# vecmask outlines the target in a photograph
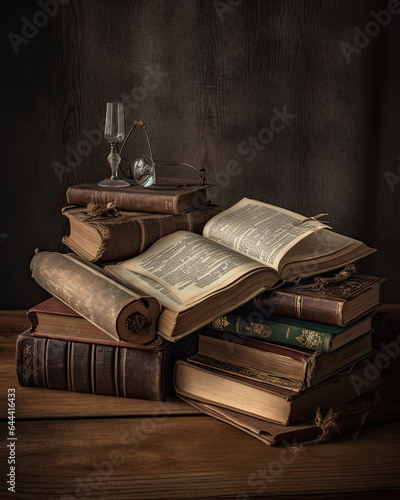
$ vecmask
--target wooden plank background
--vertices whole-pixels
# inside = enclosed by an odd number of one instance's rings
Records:
[[[1,95],[3,129],[0,238],[1,308],[29,308],[46,296],[30,277],[29,263],[35,249],[65,251],[60,239],[68,227],[60,212],[68,185],[99,180],[109,174],[107,141],[95,135],[104,116],[106,101],[129,98],[132,108],[127,119],[127,126],[136,118],[146,121],[156,158],[165,161],[184,161],[207,168],[207,178],[217,184],[210,194],[214,202],[227,206],[247,195],[311,216],[326,211],[334,230],[362,240],[380,251],[358,265],[360,271],[389,277],[381,295],[385,302],[400,302],[398,252],[400,241],[400,182],[389,187],[384,172],[398,175],[400,126],[399,113],[400,91],[400,15],[393,15],[387,26],[346,59],[340,44],[354,45],[356,30],[366,31],[374,19],[371,10],[378,12],[387,7],[385,2],[363,0],[322,2],[282,0],[164,1],[72,0],[60,6],[58,13],[15,51],[6,36],[11,32],[21,36],[24,19],[32,20],[41,7],[35,2],[12,2],[3,17],[3,91]],[[292,115],[267,144],[249,145],[251,137],[269,139],[267,129],[276,112]],[[146,150],[143,138],[137,133],[126,148],[126,160]],[[54,162],[64,166],[71,150],[80,154],[70,172],[54,172]],[[96,146],[85,144],[87,132],[93,134]]]

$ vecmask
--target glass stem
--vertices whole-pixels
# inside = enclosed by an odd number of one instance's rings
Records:
[[[111,150],[107,158],[108,161],[111,168],[111,179],[113,180],[117,180],[118,178],[118,169],[121,159],[120,155],[117,152],[116,147],[116,143],[111,143]]]

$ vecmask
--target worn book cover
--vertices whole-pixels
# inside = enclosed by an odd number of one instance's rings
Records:
[[[323,409],[338,404],[345,403],[363,395],[377,390],[381,384],[380,371],[377,367],[378,376],[371,378],[365,369],[365,364],[361,361],[350,370],[346,370],[331,377],[325,381],[303,392],[298,393],[279,387],[262,383],[258,381],[245,379],[210,367],[193,363],[190,358],[186,361],[178,360],[175,366],[174,375],[175,390],[178,395],[190,398],[200,402],[214,405],[261,419],[285,425],[290,425],[313,414],[318,406]]]
[[[74,252],[92,262],[106,262],[117,261],[133,257],[145,251],[161,237],[179,230],[185,230],[195,233],[200,234],[208,220],[224,209],[213,204],[199,209],[194,209],[177,215],[136,212],[118,211],[111,216],[100,216],[89,218],[85,207],[68,206],[62,209],[62,213],[68,218],[70,225],[70,232],[68,236],[64,236],[62,241]]]
[[[297,319],[284,316],[274,315],[266,317],[245,306],[218,318],[209,324],[210,328],[244,337],[252,337],[265,340],[269,342],[277,342],[285,345],[304,348],[310,350],[331,353],[372,330],[372,314],[347,327],[341,327]]]
[[[341,281],[337,281],[324,277],[319,277],[304,283],[292,286],[285,286],[271,292],[266,292],[255,298],[254,303],[260,310],[279,315],[340,326],[346,326],[370,312],[379,305],[380,285],[387,279],[368,275],[354,274]]]
[[[159,338],[148,344],[123,344],[105,345],[97,343],[78,342],[47,337],[37,337],[27,331],[18,336],[16,347],[16,365],[18,380],[21,385],[29,387],[36,387],[86,393],[152,400],[163,400],[174,393],[172,380],[173,368],[176,360],[190,355],[197,348],[197,335],[193,334],[176,343],[171,343]]]
[[[117,188],[102,187],[95,183],[87,183],[69,187],[66,194],[67,201],[69,205],[85,206],[90,202],[106,204],[110,202],[115,203],[118,209],[125,211],[135,211],[165,214],[178,214],[202,205],[207,202],[207,189],[209,185],[198,184],[196,185],[181,185],[177,184],[176,179],[159,179],[157,184],[149,188],[144,188],[138,185],[129,186],[123,189]]]
[[[199,345],[197,355],[191,357],[191,361],[197,364],[212,368],[244,378],[261,382],[291,390],[295,392],[301,392],[322,382],[336,373],[349,367],[356,362],[374,353],[372,335],[368,333],[337,350],[332,354],[281,345],[266,341],[232,335],[226,333],[201,329],[199,333]]]

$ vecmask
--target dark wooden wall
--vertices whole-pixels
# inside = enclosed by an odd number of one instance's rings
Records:
[[[2,308],[22,308],[34,305],[45,295],[30,277],[29,262],[35,249],[65,251],[60,241],[67,225],[60,212],[68,185],[98,180],[108,175],[106,141],[85,150],[85,131],[94,134],[104,116],[106,101],[129,98],[131,110],[126,123],[139,119],[146,121],[157,160],[184,161],[205,167],[216,186],[210,193],[214,202],[228,206],[246,195],[308,215],[327,212],[334,230],[362,240],[380,251],[359,264],[359,270],[390,278],[382,293],[385,302],[399,302],[400,182],[396,184],[400,151],[400,14],[395,14],[381,32],[357,42],[366,46],[358,49],[353,41],[357,31],[374,30],[372,10],[378,12],[387,7],[385,2],[358,0],[260,0],[182,1],[142,0],[66,0],[55,16],[15,52],[7,36],[11,32],[21,36],[24,15],[30,21],[41,8],[36,2],[13,2],[3,19],[2,142],[0,248]],[[277,112],[288,114],[282,130],[272,135],[266,129]],[[145,151],[139,134],[127,146],[127,157]],[[71,150],[82,154],[70,171],[62,171]],[[358,50],[345,57],[343,43]],[[248,143],[260,134],[267,144],[258,141],[254,147]],[[391,186],[384,174],[391,171]]]

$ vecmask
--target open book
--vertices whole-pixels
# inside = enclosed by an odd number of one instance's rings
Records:
[[[266,289],[276,286],[279,282],[288,281],[323,273],[343,266],[368,255],[375,251],[359,241],[330,231],[329,227],[313,218],[308,218],[284,209],[261,202],[245,198],[229,209],[215,216],[205,225],[202,236],[185,231],[178,231],[162,238],[141,255],[114,265],[107,266],[108,270],[148,294],[158,299],[164,308],[158,320],[158,333],[170,340],[176,340],[207,324],[212,320],[245,303]]]

